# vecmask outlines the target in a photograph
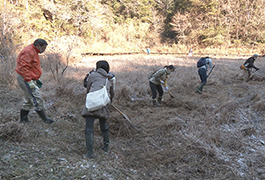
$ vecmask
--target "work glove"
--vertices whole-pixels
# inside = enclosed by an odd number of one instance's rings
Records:
[[[168,90],[168,86],[166,86],[165,89],[166,93]]]
[[[209,75],[207,73],[206,77],[207,75],[207,79]]]
[[[161,80],[160,82],[163,84],[164,84],[164,81]]]
[[[41,88],[43,84],[41,80],[40,79],[36,81],[36,84],[38,88]]]
[[[242,66],[241,64],[240,69],[242,69],[246,70],[245,66],[243,64]]]
[[[31,90],[35,90],[35,85],[33,81],[32,80],[28,82],[27,82],[29,86],[29,87]]]

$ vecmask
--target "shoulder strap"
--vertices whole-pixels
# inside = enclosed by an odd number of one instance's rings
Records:
[[[108,78],[106,78],[106,81],[105,86],[107,86]]]

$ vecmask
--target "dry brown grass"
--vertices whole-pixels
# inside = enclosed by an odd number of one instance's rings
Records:
[[[264,128],[264,87],[262,79],[257,79],[258,74],[248,83],[243,82],[242,73],[239,68],[245,59],[211,58],[216,66],[210,77],[202,95],[197,95],[195,91],[200,82],[195,65],[198,58],[191,57],[157,56],[92,57],[84,59],[79,63],[71,64],[58,82],[49,70],[49,64],[43,60],[44,73],[42,77],[44,84],[42,90],[47,109],[47,114],[57,122],[51,125],[43,124],[36,113],[31,112],[29,116],[32,123],[23,125],[12,122],[19,120],[19,109],[22,103],[20,89],[15,86],[6,86],[1,91],[1,127],[6,126],[10,120],[15,127],[7,137],[20,137],[21,140],[9,141],[5,138],[0,138],[0,153],[1,169],[0,178],[5,179],[17,178],[22,179],[264,179],[265,170],[264,143],[265,139]],[[98,123],[95,124],[95,160],[88,160],[83,157],[85,153],[84,120],[80,114],[85,102],[85,90],[82,83],[84,75],[95,67],[95,62],[103,58],[109,61],[111,71],[117,76],[116,96],[113,102],[120,110],[128,116],[137,128],[133,128],[117,111],[111,108],[111,116],[108,121],[111,137],[110,152],[106,154],[101,151],[102,140]],[[176,98],[171,98],[168,93],[164,94],[162,106],[154,107],[150,105],[151,94],[147,77],[148,72],[154,68],[174,63],[177,71],[171,74],[168,81],[171,92]],[[264,58],[259,58],[255,65],[260,67],[260,78],[265,72]],[[25,138],[16,129],[20,128],[25,132]]]
[[[7,141],[12,140],[10,141],[20,142],[25,139],[26,139],[27,135],[27,132],[22,125],[15,121],[11,121],[3,124],[0,124],[0,138],[1,138]]]

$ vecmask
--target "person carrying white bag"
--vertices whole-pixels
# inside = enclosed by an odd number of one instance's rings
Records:
[[[86,104],[82,111],[81,115],[86,119],[85,138],[86,142],[87,154],[87,158],[94,158],[93,151],[93,136],[94,120],[99,118],[100,128],[102,133],[103,139],[103,145],[102,150],[108,153],[109,147],[109,128],[107,124],[107,120],[110,114],[110,105],[114,96],[115,78],[113,74],[109,72],[109,66],[108,62],[104,60],[101,60],[96,63],[96,70],[91,73],[88,78],[87,83],[87,91]],[[101,98],[101,102],[96,101]],[[106,97],[106,93],[107,95],[109,97]]]

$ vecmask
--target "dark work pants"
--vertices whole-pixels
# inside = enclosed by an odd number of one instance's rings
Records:
[[[207,84],[205,83],[207,83],[207,78],[206,69],[204,68],[199,68],[198,71],[199,77],[200,75],[201,83]]]
[[[89,133],[93,133],[94,125],[94,123],[95,117],[91,116],[86,116],[86,129],[85,127],[86,134]],[[107,120],[103,118],[99,118],[99,120],[101,132],[104,132],[109,130],[109,128],[107,124]]]
[[[152,99],[156,99],[157,95],[157,90],[158,92],[160,97],[164,96],[163,95],[163,89],[161,85],[156,85],[153,83],[149,81],[149,83],[152,93]]]

